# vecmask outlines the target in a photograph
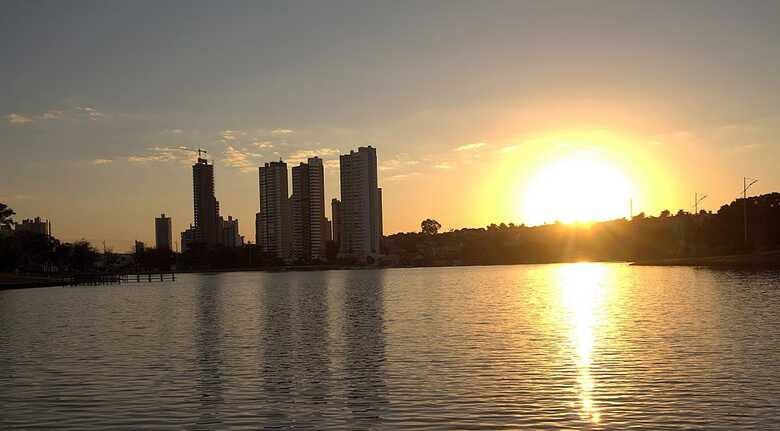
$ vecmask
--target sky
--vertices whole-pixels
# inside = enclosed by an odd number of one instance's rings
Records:
[[[714,211],[740,194],[743,176],[759,178],[750,193],[780,191],[780,3],[743,1],[510,1],[262,2],[138,1],[53,2],[0,1],[0,173],[0,200],[16,210],[18,219],[39,216],[51,219],[54,236],[70,241],[82,238],[123,251],[136,239],[153,244],[155,215],[171,214],[175,239],[192,221],[191,153],[175,147],[205,148],[215,165],[216,194],[223,214],[239,218],[241,234],[254,241],[254,217],[258,207],[258,165],[283,158],[291,166],[315,154],[325,160],[326,203],[339,196],[338,155],[367,144],[377,148],[385,234],[419,230],[420,220],[434,217],[446,230],[504,222],[530,225],[576,218],[572,213],[601,218],[628,216],[630,201],[636,214],[691,208],[695,192],[708,194],[700,207]],[[590,204],[586,212],[570,207]]]

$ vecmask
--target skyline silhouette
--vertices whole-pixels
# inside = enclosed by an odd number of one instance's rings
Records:
[[[689,208],[694,191],[711,194],[703,204],[730,202],[739,192],[742,176],[762,179],[752,191],[761,194],[780,189],[780,178],[776,168],[780,108],[774,95],[780,93],[777,10],[773,2],[677,4],[595,2],[591,4],[501,3],[485,7],[467,2],[392,5],[334,2],[327,5],[267,2],[214,7],[206,3],[117,6],[90,2],[70,4],[7,1],[2,4],[4,54],[10,61],[0,72],[7,89],[0,103],[0,168],[9,179],[0,190],[0,201],[11,205],[22,218],[50,218],[55,235],[71,242],[82,238],[117,249],[128,249],[135,239],[152,244],[148,218],[164,212],[172,217],[174,233],[183,231],[189,224],[189,177],[178,173],[198,155],[180,148],[206,148],[220,179],[217,189],[223,212],[241,220],[242,236],[254,239],[254,172],[261,163],[281,158],[294,165],[317,153],[325,165],[325,203],[338,195],[337,155],[367,144],[380,149],[379,179],[385,189],[384,232],[411,232],[426,216],[441,221],[445,230],[502,222],[533,225],[582,217],[612,218],[626,213],[631,198],[637,214]],[[572,166],[571,157],[584,151],[592,156],[572,165],[583,171],[606,165],[605,175],[579,175],[573,190],[551,180]],[[584,195],[601,200],[598,208],[588,207]],[[534,196],[560,195],[549,203]]]

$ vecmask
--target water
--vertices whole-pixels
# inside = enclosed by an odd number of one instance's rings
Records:
[[[780,274],[727,272],[685,268],[640,268],[617,264],[573,264],[567,265],[513,266],[281,273],[233,273],[213,275],[181,275],[176,282],[109,287],[51,288],[0,292],[0,428],[133,429],[269,429],[647,429],[780,429]]]

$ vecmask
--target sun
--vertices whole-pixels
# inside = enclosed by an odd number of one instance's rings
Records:
[[[618,167],[615,163],[609,160],[596,151],[580,150],[562,157],[543,166],[528,182],[521,200],[527,224],[536,225],[559,221],[565,223],[588,222],[618,218],[627,216],[629,212],[629,201],[634,192],[634,188],[627,176]]]

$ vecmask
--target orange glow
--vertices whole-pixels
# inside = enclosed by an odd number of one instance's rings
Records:
[[[523,204],[526,210],[528,220],[532,225],[558,221],[569,223],[612,219],[627,216],[629,209],[629,200],[635,193],[635,188],[626,175],[616,166],[601,157],[594,151],[580,150],[555,161],[541,168],[527,185],[523,198]]]

